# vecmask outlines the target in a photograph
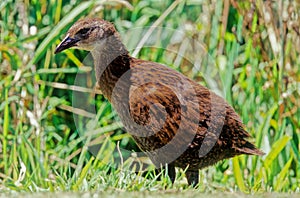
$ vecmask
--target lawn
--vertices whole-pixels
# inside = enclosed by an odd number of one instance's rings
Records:
[[[0,4],[0,185],[0,197],[12,196],[31,197],[43,195],[71,197],[82,196],[150,197],[203,196],[247,196],[253,194],[260,196],[291,196],[300,191],[300,47],[300,35],[299,2],[295,0],[288,1],[266,1],[260,0],[247,2],[236,0],[187,0],[181,1],[133,0],[129,1],[113,0],[86,1],[72,0],[27,0],[23,1],[3,0]],[[99,17],[114,23],[131,55],[141,59],[162,63],[206,86],[226,99],[239,114],[251,136],[249,140],[266,153],[263,157],[244,155],[220,162],[214,166],[200,170],[200,182],[196,189],[187,185],[184,170],[178,168],[174,186],[164,172],[156,175],[148,158],[143,155],[124,128],[112,106],[100,93],[94,93],[95,79],[91,56],[86,52],[73,49],[54,55],[55,48],[63,38],[69,27],[77,20],[84,17]],[[142,172],[136,167],[132,166],[134,162],[148,166]],[[27,192],[39,193],[33,195]]]

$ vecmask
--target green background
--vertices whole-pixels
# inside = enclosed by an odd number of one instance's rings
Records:
[[[264,157],[248,156],[241,156],[226,160],[206,169],[200,171],[200,183],[195,192],[244,192],[248,193],[271,192],[299,192],[300,180],[300,156],[299,152],[300,102],[300,70],[299,5],[298,1],[228,1],[189,0],[183,1],[117,1],[81,1],[27,0],[21,1],[5,0],[0,2],[0,178],[0,191],[8,193],[14,192],[95,191],[155,191],[167,189],[171,192],[191,190],[184,177],[184,170],[177,169],[177,178],[173,187],[167,176],[163,176],[161,181],[150,171],[147,175],[154,175],[150,180],[130,171],[130,158],[118,165],[113,159],[119,153],[111,152],[119,146],[128,150],[137,150],[136,145],[125,132],[114,110],[102,95],[97,95],[85,103],[95,105],[99,119],[89,127],[101,129],[96,140],[81,135],[80,129],[87,126],[75,126],[73,115],[79,115],[82,120],[89,115],[86,109],[74,108],[72,101],[75,77],[82,74],[86,76],[84,93],[89,94],[93,88],[93,74],[90,66],[82,64],[89,53],[77,50],[67,50],[60,54],[54,56],[54,50],[70,26],[78,19],[86,16],[103,18],[114,23],[128,49],[138,58],[162,63],[207,86],[224,96],[239,114],[252,137],[251,141],[266,153]],[[98,158],[92,155],[87,148],[101,142]],[[146,37],[153,25],[155,36],[151,44],[151,37]],[[193,63],[200,60],[203,67],[199,70]],[[141,43],[139,51],[134,51],[142,39],[146,39],[147,43]]]

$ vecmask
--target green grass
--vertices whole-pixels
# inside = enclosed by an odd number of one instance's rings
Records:
[[[134,191],[140,191],[147,196],[148,191],[167,191],[160,196],[174,196],[173,192],[184,191],[186,196],[199,195],[203,193],[229,193],[300,192],[300,119],[300,79],[299,36],[292,26],[285,26],[281,14],[287,5],[279,6],[279,2],[272,2],[273,9],[269,15],[272,23],[266,22],[264,10],[268,10],[268,5],[259,0],[252,7],[249,2],[237,1],[227,7],[226,1],[161,1],[133,0],[128,3],[117,1],[43,1],[28,0],[21,2],[6,0],[0,2],[0,191],[12,196],[17,192],[101,192],[108,193]],[[125,133],[119,119],[109,103],[100,94],[74,106],[74,89],[83,96],[89,96],[93,88],[93,72],[89,66],[86,52],[70,50],[54,56],[54,49],[69,27],[78,19],[87,16],[101,17],[114,23],[131,53],[142,59],[163,63],[177,70],[223,95],[240,115],[252,137],[251,141],[266,153],[264,157],[248,156],[241,156],[221,162],[214,166],[200,171],[200,183],[196,191],[187,186],[184,176],[184,170],[178,169],[176,181],[173,187],[164,172],[161,180],[150,170],[147,178],[133,172],[131,165],[135,159],[119,149],[138,150],[129,135]],[[89,119],[91,109],[79,108],[91,105],[97,106],[96,121]],[[87,147],[101,144],[99,152],[92,154]],[[298,24],[297,20],[291,17],[286,19],[288,24]],[[97,136],[88,134],[86,130],[93,131],[97,130]],[[295,0],[291,6],[296,10],[299,5]],[[192,63],[203,64],[200,69]],[[140,161],[149,162],[144,157]]]
[[[121,191],[117,192],[113,191],[99,192],[95,192],[73,193],[41,193],[31,194],[21,193],[17,194],[13,193],[9,194],[5,194],[3,197],[11,196],[23,198],[24,197],[29,197],[29,196],[34,198],[39,197],[43,197],[45,196],[50,198],[59,196],[68,197],[80,198],[81,197],[105,197],[103,198],[110,197],[130,197],[137,198],[141,197],[150,198],[163,197],[161,198],[170,197],[178,198],[181,197],[191,197],[208,198],[219,197],[221,196],[225,198],[229,198],[233,196],[238,197],[244,198],[249,197],[259,197],[257,198],[265,197],[269,197],[271,196],[275,198],[279,197],[288,198],[294,198],[298,197],[297,194],[290,194],[286,193],[282,194],[276,193],[264,193],[256,194],[251,196],[240,193],[212,193],[210,194],[198,192],[194,190],[185,192],[180,192],[176,190],[169,191],[151,192],[127,192]]]

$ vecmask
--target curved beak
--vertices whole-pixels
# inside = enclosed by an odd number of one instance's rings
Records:
[[[80,40],[76,38],[73,38],[69,37],[69,33],[63,40],[56,48],[54,53],[56,54],[64,50],[77,45],[76,43]]]

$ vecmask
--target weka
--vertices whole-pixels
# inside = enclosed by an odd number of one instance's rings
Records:
[[[186,169],[187,182],[194,185],[198,183],[198,170],[216,163],[221,160],[242,154],[257,155],[263,155],[262,151],[246,140],[249,136],[240,119],[233,109],[225,100],[201,85],[189,79],[180,73],[165,66],[157,63],[134,58],[130,56],[113,24],[101,19],[88,19],[78,20],[68,31],[67,35],[57,47],[55,54],[71,47],[90,51],[93,57],[97,83],[105,97],[110,101],[117,112],[126,129],[132,136],[141,150],[145,152],[156,166],[168,165],[168,174],[173,183],[175,179],[175,167]]]

